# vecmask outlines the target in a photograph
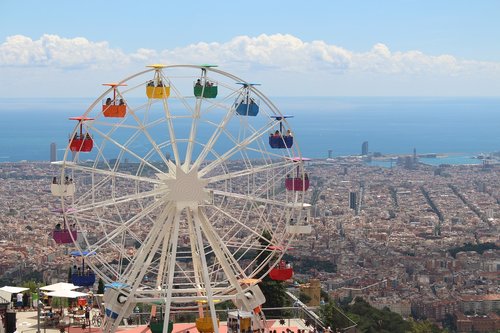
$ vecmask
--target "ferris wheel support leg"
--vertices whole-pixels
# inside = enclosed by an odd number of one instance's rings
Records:
[[[135,258],[133,268],[129,273],[124,282],[127,284],[131,285],[130,290],[123,290],[126,298],[124,301],[120,301],[119,297],[110,292],[108,298],[108,303],[111,305],[115,305],[118,311],[113,311],[117,314],[114,320],[109,319],[110,324],[106,326],[106,332],[115,332],[122,320],[132,312],[133,304],[138,303],[135,299],[135,294],[145,274],[153,259],[155,254],[159,247],[163,239],[162,234],[162,230],[170,230],[173,218],[168,218],[173,215],[168,213],[172,210],[176,208],[169,204],[164,210],[151,230],[150,236],[144,244],[138,256]]]
[[[190,244],[193,262],[193,266],[195,282],[196,286],[201,286],[201,276],[200,276],[202,268],[203,267],[200,261],[200,255],[198,255],[197,244],[191,240]],[[192,215],[192,210],[187,216],[187,220],[190,240],[193,239],[194,240],[196,236]],[[203,314],[203,308],[200,306],[198,310],[200,318]],[[201,292],[198,291],[198,295],[201,296]]]
[[[214,299],[213,298],[213,294],[210,277],[209,278],[208,269],[202,269],[201,274],[204,284],[206,292],[207,299],[210,310],[214,332],[217,333],[219,332],[219,328],[217,322]],[[201,259],[201,267],[207,267],[206,255],[204,250],[203,239],[201,231],[200,223],[196,223],[196,219],[195,221],[194,228],[195,230],[199,255]]]
[[[177,254],[177,250],[179,231],[179,222],[181,210],[179,207],[174,207],[175,211],[175,214],[171,222],[173,226],[172,236],[170,238],[169,247],[171,250],[169,266],[168,274],[167,293],[165,301],[166,302],[165,307],[164,319],[163,328],[163,332],[168,332],[168,328],[169,322],[170,312],[172,296],[173,291],[175,267]]]
[[[168,245],[170,241],[170,238],[172,234],[171,232],[165,232],[164,235],[162,249],[159,268],[158,273],[157,279],[157,283],[156,287],[160,290],[161,290],[162,281],[164,276],[165,276],[168,266],[167,260],[168,256]],[[171,227],[171,223],[170,225],[167,227]]]
[[[246,297],[243,289],[239,282],[235,273],[235,269],[239,270],[238,274],[242,277],[246,276],[239,265],[229,251],[222,240],[218,238],[218,237],[200,207],[194,211],[194,218],[196,222],[198,222],[200,227],[214,252],[215,255],[219,261],[231,285],[235,287],[236,291],[235,297],[242,303],[245,310],[251,312],[253,311],[253,307],[251,306],[249,301]],[[259,322],[258,328],[263,330],[264,326],[263,323]],[[259,287],[255,284],[255,290],[261,293]],[[232,263],[228,262],[232,257]]]

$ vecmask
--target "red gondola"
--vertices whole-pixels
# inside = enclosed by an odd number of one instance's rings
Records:
[[[68,244],[73,242],[73,238],[75,241],[77,238],[77,232],[76,230],[64,229],[58,230],[56,229],[52,231],[52,236],[54,240],[57,244]]]
[[[293,178],[291,177],[286,179],[285,181],[285,185],[287,189],[287,190],[294,191],[307,191],[310,185],[309,180],[307,174],[305,174],[304,179],[297,177]]]
[[[111,86],[113,89],[113,98],[109,97],[104,100],[103,99],[102,110],[105,117],[110,117],[123,118],[126,113],[126,104],[122,98],[117,99],[117,86],[126,86],[126,84],[110,83],[102,84],[106,86]]]
[[[67,223],[65,218],[63,216],[63,220],[64,222],[62,227],[60,223],[58,223],[55,227],[55,228],[52,232],[52,236],[54,240],[57,244],[66,244],[73,243],[73,240],[77,241],[77,230],[73,228],[68,227]]]
[[[83,133],[83,121],[93,120],[93,118],[87,118],[83,116],[73,117],[69,118],[71,120],[77,120],[79,123],[79,131],[76,131],[74,136],[69,139],[70,145],[70,150],[74,152],[90,152],[93,147],[93,140],[89,133]]]
[[[285,185],[287,190],[294,191],[307,191],[309,187],[310,183],[307,172],[302,175],[301,171],[303,166],[299,163],[297,166],[295,178],[288,175],[285,181]],[[294,162],[309,161],[309,158],[294,158],[293,160]]]
[[[285,281],[291,279],[293,276],[293,270],[291,266],[288,262],[281,260],[280,263],[269,272],[269,277],[274,280],[279,281]]]

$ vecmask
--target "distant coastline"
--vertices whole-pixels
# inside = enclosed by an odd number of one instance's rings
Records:
[[[447,165],[481,165],[485,163],[495,164],[500,163],[500,159],[497,152],[493,152],[491,153],[465,154],[466,153],[430,153],[417,155],[417,161],[420,163],[432,166]],[[398,157],[405,156],[412,156],[408,154],[409,155],[386,155],[379,157],[372,157],[365,159],[366,165],[389,167],[396,164]]]
[[[369,142],[369,150],[394,155],[412,154],[415,147],[418,152],[436,152],[436,162],[445,163],[454,156],[462,154],[463,163],[479,164],[477,159],[467,161],[467,157],[476,156],[482,152],[491,152],[500,151],[500,132],[497,127],[500,122],[500,98],[487,97],[483,98],[451,97],[276,97],[271,99],[282,113],[295,115],[288,120],[302,156],[318,159],[325,159],[330,155],[334,157],[360,154],[363,141]],[[68,136],[76,125],[67,119],[76,115],[81,115],[92,102],[90,98],[67,98],[45,99],[0,99],[0,113],[2,117],[0,124],[0,162],[31,161],[49,161],[49,148],[51,141],[57,144],[59,159],[68,142]],[[425,163],[432,163],[429,158]]]

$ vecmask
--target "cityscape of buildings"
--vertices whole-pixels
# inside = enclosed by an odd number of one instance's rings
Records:
[[[296,271],[294,279],[304,282],[314,279],[320,280],[321,288],[337,300],[361,296],[373,306],[381,309],[385,307],[405,317],[425,318],[439,323],[451,316],[459,327],[498,327],[500,323],[500,255],[499,246],[500,204],[500,167],[496,165],[443,165],[436,167],[422,164],[412,160],[410,168],[405,157],[400,158],[401,163],[390,168],[370,166],[358,157],[332,158],[330,154],[328,159],[308,161],[306,167],[311,182],[312,234],[300,236],[288,254],[298,261],[329,262],[335,267],[335,271],[323,271],[321,265],[305,271]],[[70,247],[55,244],[50,233],[61,217],[51,211],[56,200],[50,192],[52,166],[46,162],[25,162],[21,163],[2,163],[0,169],[0,223],[0,277],[18,283],[38,271],[46,283],[65,281],[73,259],[69,254]],[[493,243],[496,247],[480,253],[473,251],[460,251],[454,255],[450,250],[467,244]],[[368,153],[368,143],[364,142],[362,151]],[[50,158],[54,157],[55,146],[51,145]]]

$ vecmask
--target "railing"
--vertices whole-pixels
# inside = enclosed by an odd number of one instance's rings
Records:
[[[306,322],[310,323],[310,328],[314,327],[318,331],[325,331],[325,326],[317,314],[312,310],[315,308],[307,307],[306,305],[299,301],[300,306],[292,307],[268,308],[263,308],[262,310],[265,314],[271,312],[281,311],[282,315],[276,316],[266,315],[266,320],[285,320],[285,326],[296,326],[297,322],[292,324],[292,320],[303,320],[303,329],[308,329]],[[148,324],[151,314],[148,312],[140,312],[138,313],[132,313],[128,318],[124,319],[124,324],[135,327]],[[182,311],[182,313],[173,314],[173,319],[175,323],[193,323],[194,328],[194,323],[199,313],[196,309],[189,311]],[[221,323],[227,321],[227,313],[237,309],[216,309],[217,316]],[[161,312],[157,310],[155,315],[159,318]],[[294,295],[292,299],[298,300]]]

